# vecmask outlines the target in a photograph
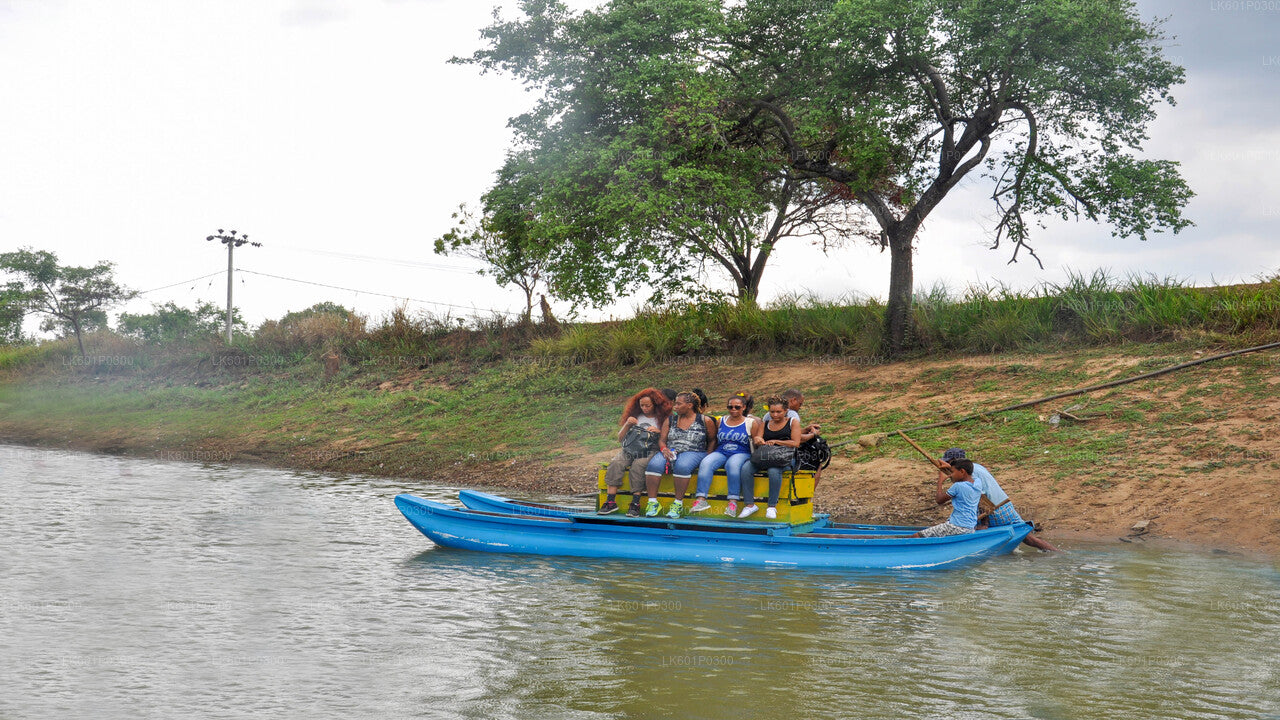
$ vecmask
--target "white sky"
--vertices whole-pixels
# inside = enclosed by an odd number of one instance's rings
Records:
[[[236,251],[237,268],[362,290],[360,294],[237,273],[236,304],[252,324],[329,299],[378,318],[398,302],[373,292],[479,309],[522,310],[523,295],[471,274],[476,263],[434,255],[432,245],[459,203],[476,204],[512,139],[505,120],[533,102],[513,81],[444,62],[477,49],[493,3],[483,0],[0,0],[0,252],[24,246],[55,251],[65,265],[115,261],[119,281],[141,291],[225,270],[224,246],[204,241],[214,230],[236,228],[265,246]],[[973,186],[946,199],[917,240],[916,285],[1001,283],[1020,288],[1063,279],[1067,270],[1153,273],[1206,283],[1248,281],[1280,270],[1280,0],[1144,0],[1141,14],[1169,16],[1168,29],[1180,37],[1168,53],[1187,67],[1189,83],[1177,89],[1178,107],[1163,109],[1148,146],[1153,156],[1180,161],[1198,196],[1187,211],[1198,227],[1146,242],[1111,238],[1107,228],[1089,223],[1055,223],[1032,240],[1046,267],[1041,271],[1030,258],[1008,266],[1009,252],[983,248],[992,209],[984,187]],[[782,245],[764,278],[763,298],[798,292],[832,298],[851,293],[885,296],[889,255],[855,246],[824,257],[801,240]],[[144,295],[124,308],[143,313],[156,301],[225,303],[224,275]],[[639,296],[612,310],[623,315],[645,298]],[[443,312],[447,307],[413,302],[409,308]],[[727,279],[715,275],[709,284],[728,289]]]

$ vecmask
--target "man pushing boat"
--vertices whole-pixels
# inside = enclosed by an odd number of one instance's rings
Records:
[[[992,503],[994,509],[989,512],[985,520],[986,524],[991,527],[1019,524],[1025,522],[1015,509],[1008,495],[1003,490],[988,469],[981,465],[967,460],[965,450],[960,448],[949,448],[942,455],[942,466],[954,466],[957,461],[971,462],[973,486]],[[1044,551],[1060,552],[1060,550],[1037,536],[1033,532],[1024,537],[1023,543]],[[939,504],[943,504],[944,500],[939,500]]]

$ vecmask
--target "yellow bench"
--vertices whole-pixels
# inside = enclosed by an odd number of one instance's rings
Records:
[[[813,521],[813,508],[814,480],[812,471],[802,470],[794,472],[794,482],[791,469],[784,469],[777,510],[778,517],[774,520],[766,520],[764,511],[768,498],[768,479],[763,470],[754,477],[754,497],[761,510],[748,520],[792,524],[805,523]],[[691,516],[709,519],[727,519],[723,513],[728,501],[727,477],[722,469],[716,471],[709,488],[707,499],[711,509]],[[670,474],[661,476],[658,491],[658,498],[662,506],[661,512],[665,514],[674,498],[674,479]],[[608,464],[602,464],[598,474],[598,487],[597,510],[606,501],[605,469]],[[624,474],[619,492],[618,503],[625,510],[630,501],[624,496],[631,493],[629,474]],[[685,514],[692,505],[697,485],[696,472],[690,479],[685,498]],[[639,494],[646,495],[642,487]]]

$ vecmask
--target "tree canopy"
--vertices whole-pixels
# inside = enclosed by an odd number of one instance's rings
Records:
[[[18,295],[27,310],[47,315],[41,330],[61,330],[65,335],[75,335],[82,358],[85,354],[82,335],[86,331],[106,326],[106,310],[133,297],[135,293],[117,284],[113,278],[114,264],[103,261],[91,267],[64,266],[58,264],[57,255],[48,251],[24,248],[17,251],[0,254],[0,270],[15,276],[19,279],[10,285],[11,290]]]
[[[225,315],[224,309],[205,301],[199,301],[194,308],[188,309],[171,301],[163,304],[153,304],[151,313],[121,313],[116,327],[120,333],[153,344],[190,341],[202,338],[217,337],[224,327]],[[233,327],[245,328],[245,322],[241,319],[238,309],[233,309]]]
[[[554,251],[600,265],[587,283],[649,279],[672,261],[671,237],[707,236],[720,220],[707,218],[708,207],[757,225],[779,207],[769,201],[781,181],[807,188],[812,197],[838,197],[861,206],[865,225],[845,226],[845,236],[869,230],[892,255],[886,338],[890,351],[902,348],[910,322],[913,242],[927,216],[967,177],[986,181],[996,214],[989,229],[993,248],[1009,245],[1012,259],[1035,252],[1029,241],[1036,220],[1079,217],[1111,223],[1114,235],[1141,237],[1190,225],[1180,212],[1192,195],[1175,162],[1146,158],[1141,147],[1157,108],[1183,78],[1183,70],[1162,55],[1160,24],[1140,20],[1130,0],[618,0],[576,14],[556,0],[523,0],[516,20],[498,19],[482,33],[488,45],[464,61],[517,76],[542,95],[532,111],[512,119],[517,145],[513,153],[538,176],[530,236],[568,249]]]

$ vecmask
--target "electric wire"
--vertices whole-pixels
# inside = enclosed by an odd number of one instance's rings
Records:
[[[414,302],[433,305],[437,305],[475,312],[482,312],[478,308],[442,302],[419,299],[401,295],[394,295],[339,286],[260,272],[246,269],[238,268],[237,272],[252,274],[287,281],[345,291]],[[485,311],[519,318],[519,313],[490,309]]]
[[[225,274],[226,271],[219,271],[217,272],[190,279],[151,289],[138,292],[138,295],[146,294],[160,290],[166,289],[205,279],[219,275]]]

